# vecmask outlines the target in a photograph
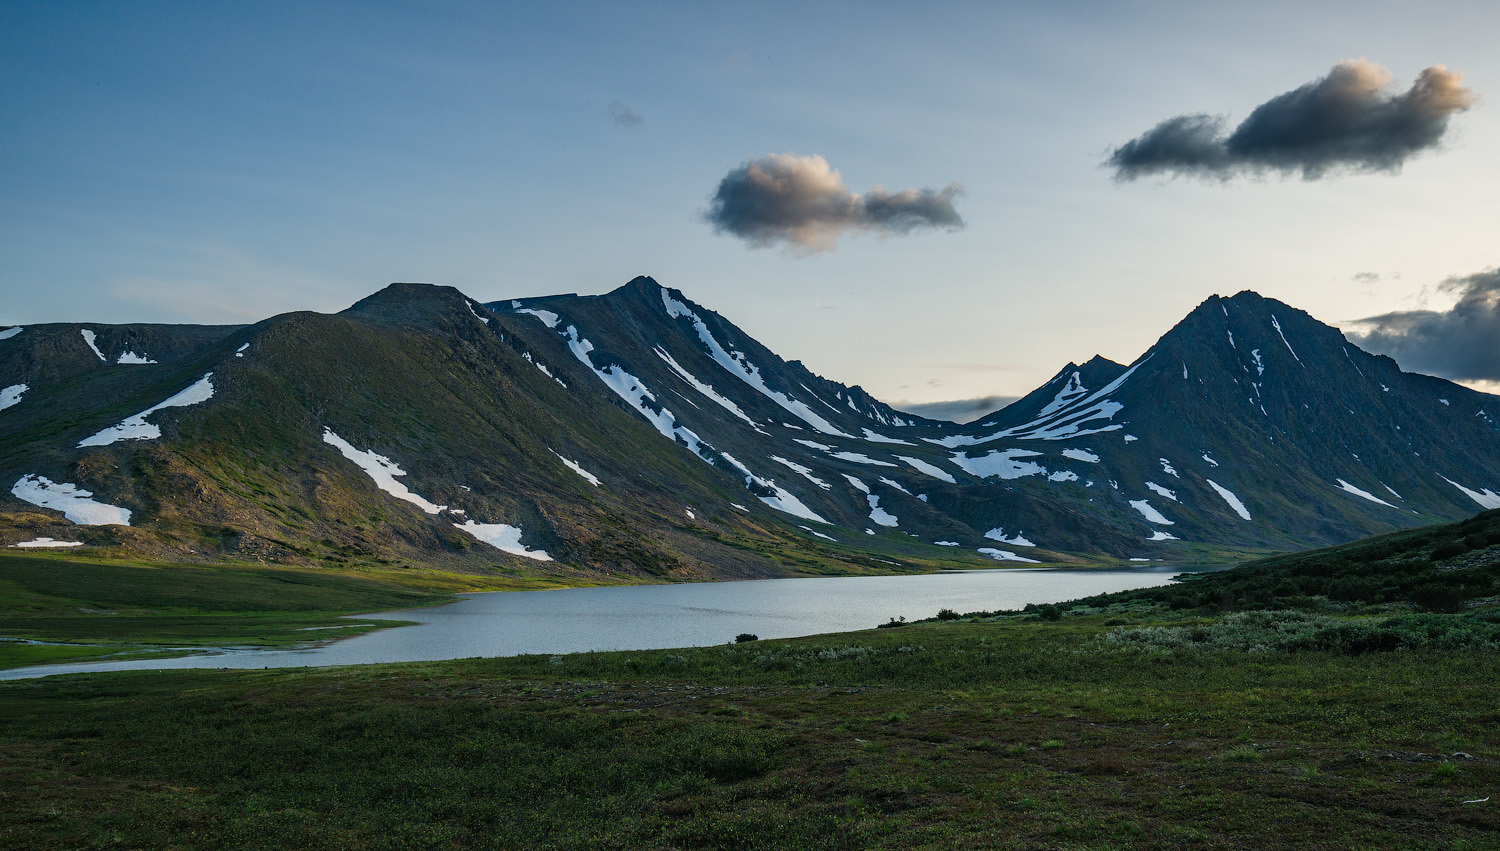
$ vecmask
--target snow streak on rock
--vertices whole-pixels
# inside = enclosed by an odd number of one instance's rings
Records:
[[[99,349],[96,344],[96,334],[92,330],[86,329],[81,329],[80,333],[90,350],[102,361],[107,363],[107,358]]]
[[[833,486],[813,474],[810,468],[774,454],[770,459],[775,462],[779,463],[791,469],[800,475],[824,490],[829,490]]]
[[[923,438],[929,442],[949,448],[981,444],[1003,438],[1023,440],[1061,440],[1123,429],[1121,424],[1099,425],[1099,420],[1110,421],[1124,406],[1105,397],[1120,388],[1152,355],[1148,355],[1103,388],[1081,399],[1066,404],[1052,412],[1042,415],[1025,424],[984,435],[957,435],[940,439]]]
[[[1341,489],[1351,494],[1366,500],[1393,508],[1397,508],[1394,505],[1340,478],[1336,480]],[[1491,507],[1500,507],[1500,503],[1496,505]]]
[[[895,456],[900,460],[917,470],[925,474],[950,483],[956,483],[954,476],[930,463],[921,459],[907,456]]]
[[[1472,490],[1446,477],[1442,477],[1483,507],[1490,509],[1500,508],[1500,495],[1486,487],[1482,492]]]
[[[370,451],[359,451],[325,426],[322,438],[323,442],[334,447],[347,459],[353,462],[371,478],[379,489],[399,499],[412,503],[428,514],[438,514],[448,506],[437,505],[414,493],[394,478],[408,474],[402,468],[389,458]]]
[[[735,376],[818,431],[829,435],[841,437],[855,437],[840,430],[805,404],[769,387],[765,382],[758,369],[742,352],[726,350],[713,335],[701,318],[683,303],[671,297],[663,288],[661,295],[667,314],[674,318],[687,317],[694,326],[701,340],[714,360]]]
[[[202,403],[212,397],[214,392],[210,373],[205,374],[199,381],[162,402],[125,420],[118,424],[105,429],[79,442],[78,447],[109,445],[120,440],[141,440],[158,438],[161,434],[160,426],[146,422],[146,417],[160,410],[172,407],[183,407]]]
[[[874,466],[893,467],[899,466],[896,464],[871,458],[861,453],[843,451],[831,453],[831,457],[851,462]]]
[[[756,430],[765,433],[761,428],[732,401],[720,394],[710,385],[701,381],[691,374],[664,350],[660,347],[656,347],[654,351],[668,366],[675,373],[695,389]]]
[[[1210,479],[1204,480],[1228,503],[1232,510],[1244,520],[1252,520],[1251,516],[1248,510],[1241,500],[1233,492]]]
[[[554,450],[548,450],[557,457],[569,468],[596,487],[600,485],[600,480],[593,474],[586,470],[577,462],[567,458],[561,455]]]

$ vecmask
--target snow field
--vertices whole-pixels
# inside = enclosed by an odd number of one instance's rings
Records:
[[[128,509],[91,500],[93,493],[70,483],[56,483],[43,476],[28,474],[17,481],[11,490],[12,495],[31,504],[64,512],[66,519],[80,525],[129,525],[132,512]]]

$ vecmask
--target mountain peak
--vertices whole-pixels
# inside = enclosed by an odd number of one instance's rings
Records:
[[[461,310],[471,301],[461,292],[452,286],[424,283],[398,282],[389,285],[341,311],[341,315],[354,315],[398,322],[423,321],[456,309]]]
[[[610,292],[609,295],[643,295],[654,298],[663,288],[653,277],[641,275],[635,277],[625,284]]]

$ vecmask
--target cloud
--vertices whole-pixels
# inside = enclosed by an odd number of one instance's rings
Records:
[[[862,195],[848,191],[839,172],[832,169],[822,156],[767,155],[740,165],[721,180],[704,217],[718,233],[739,237],[758,249],[780,243],[801,254],[833,249],[839,236],[849,230],[863,230],[883,235],[906,234],[921,228],[961,229],[965,225],[952,203],[963,191],[955,182],[940,190],[910,188],[891,193],[878,185]]]
[[[1348,336],[1364,349],[1394,357],[1405,369],[1463,381],[1500,381],[1500,267],[1468,276],[1449,278],[1438,285],[1438,291],[1457,295],[1457,302],[1448,311],[1418,310],[1389,313],[1357,320]]]
[[[996,411],[1016,401],[1019,397],[1009,396],[986,396],[975,398],[936,402],[916,403],[898,403],[894,406],[903,411],[932,419],[951,421],[962,424],[971,422]]]
[[[1326,76],[1264,102],[1228,134],[1226,117],[1200,114],[1174,116],[1114,150],[1105,163],[1120,181],[1162,173],[1221,179],[1272,172],[1288,175],[1299,172],[1305,181],[1343,172],[1397,172],[1408,158],[1439,145],[1447,129],[1449,116],[1472,107],[1478,100],[1462,83],[1462,74],[1436,64],[1422,71],[1407,92],[1392,91],[1390,71],[1366,60],[1345,60],[1334,66]]]
[[[1373,284],[1379,282],[1381,278],[1380,274],[1373,272],[1366,271],[1356,273],[1352,276],[1352,280],[1358,283],[1369,284]]]
[[[611,121],[618,126],[629,128],[634,127],[643,123],[645,119],[618,100],[612,102],[609,106],[609,116]]]

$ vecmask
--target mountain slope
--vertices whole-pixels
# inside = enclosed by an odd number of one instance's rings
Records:
[[[335,315],[292,312],[248,327],[44,325],[0,333],[0,477],[11,484],[0,522],[0,541],[15,543],[41,536],[172,558],[256,560],[325,564],[413,564],[607,579],[732,577],[1018,561],[1182,557],[1210,548],[1292,549],[1463,516],[1500,503],[1500,444],[1489,397],[1435,378],[1402,373],[1390,359],[1366,354],[1303,312],[1250,293],[1208,299],[1128,367],[1100,358],[1069,366],[1025,398],[967,427],[914,417],[776,355],[723,317],[647,277],[604,295],[508,299],[484,305],[452,288],[396,283]]]

